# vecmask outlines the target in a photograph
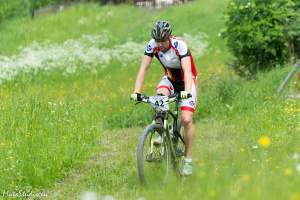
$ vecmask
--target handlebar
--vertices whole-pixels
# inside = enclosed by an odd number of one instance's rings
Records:
[[[169,96],[168,97],[168,102],[170,103],[174,102],[178,99],[182,99],[181,98],[179,93],[175,93]],[[141,95],[141,101],[138,102],[150,103],[149,102],[149,97],[145,95]],[[192,97],[192,95],[190,94],[188,94],[188,98]]]

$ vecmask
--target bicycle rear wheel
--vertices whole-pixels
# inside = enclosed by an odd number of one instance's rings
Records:
[[[156,140],[161,136],[163,130],[160,125],[156,124],[150,124],[144,131],[140,138],[139,143],[137,149],[137,166],[139,178],[140,182],[145,185],[150,185],[159,184],[166,181],[166,179],[169,173],[170,157],[170,152],[167,144],[163,137],[162,137],[160,145]]]

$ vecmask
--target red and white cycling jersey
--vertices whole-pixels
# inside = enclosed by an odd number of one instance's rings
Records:
[[[161,51],[157,45],[154,39],[151,39],[148,43],[146,49],[145,54],[152,57],[155,55],[162,65],[164,69],[165,74],[162,79],[158,84],[157,89],[162,88],[167,88],[171,94],[184,90],[184,73],[182,69],[181,63],[181,59],[188,56],[190,57],[191,65],[191,69],[193,77],[191,91],[192,97],[186,99],[182,99],[179,103],[181,110],[186,110],[194,113],[196,107],[197,97],[198,84],[196,68],[191,54],[186,44],[183,40],[171,36],[170,39],[169,49],[165,52]]]
[[[166,52],[162,52],[157,45],[154,39],[151,39],[148,43],[144,54],[152,57],[155,56],[160,62],[164,68],[165,75],[168,75],[171,81],[184,81],[184,75],[181,64],[181,59],[184,57],[189,56],[191,61],[191,68],[194,79],[197,75],[196,68],[191,54],[189,49],[188,49],[187,45],[184,41],[173,36],[171,36],[169,40],[170,42],[169,46],[170,48]]]

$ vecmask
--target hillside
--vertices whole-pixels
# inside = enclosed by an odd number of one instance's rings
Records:
[[[28,18],[19,18],[7,21],[0,25],[0,135],[0,191],[21,191],[48,192],[48,199],[74,199],[84,191],[94,191],[101,195],[110,195],[117,199],[165,199],[169,198],[180,199],[300,199],[299,181],[300,173],[300,101],[279,99],[273,95],[280,83],[289,70],[288,66],[279,67],[271,71],[259,74],[255,80],[248,81],[236,76],[226,64],[230,58],[230,53],[226,50],[225,42],[219,35],[223,28],[223,13],[227,1],[221,1],[194,1],[184,5],[171,7],[160,10],[149,10],[124,5],[114,6],[101,6],[94,4],[78,4],[57,13],[39,17],[33,20]],[[194,152],[195,174],[189,179],[175,180],[164,188],[142,189],[138,183],[135,164],[135,150],[138,136],[143,128],[151,120],[150,109],[146,106],[135,106],[128,98],[133,89],[135,78],[146,43],[150,38],[150,30],[157,19],[166,19],[172,23],[174,34],[185,38],[191,47],[200,77],[199,99],[195,118],[197,130],[197,138]],[[151,96],[162,73],[161,65],[155,60],[148,73],[143,92]]]

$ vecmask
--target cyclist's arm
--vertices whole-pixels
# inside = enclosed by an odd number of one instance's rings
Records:
[[[141,91],[141,90],[144,80],[146,72],[151,63],[152,59],[152,57],[147,55],[144,55],[143,59],[142,60],[140,68],[136,79],[134,92],[136,93],[140,93]]]
[[[186,43],[182,40],[175,39],[174,41],[173,39],[173,46],[177,49],[181,62],[181,66],[184,73],[185,91],[191,93],[192,85],[192,78],[191,61],[190,52]]]
[[[191,93],[192,83],[192,76],[191,65],[190,56],[186,56],[187,57],[183,57],[181,60],[182,69],[184,73],[185,90],[186,91],[190,93]]]

